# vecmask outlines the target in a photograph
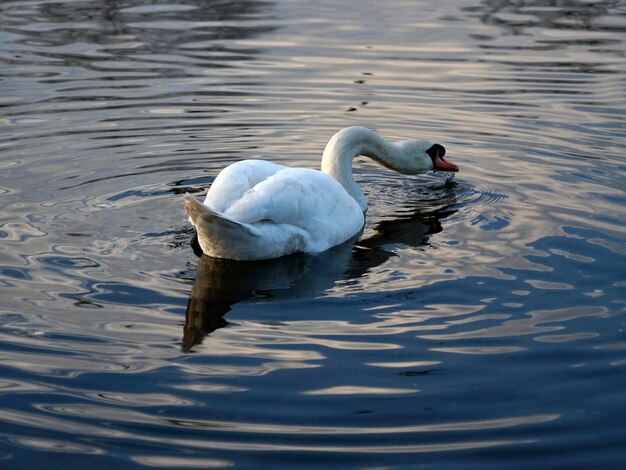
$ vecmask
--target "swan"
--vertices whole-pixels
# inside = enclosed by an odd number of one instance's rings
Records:
[[[205,254],[211,257],[245,261],[271,259],[295,253],[320,253],[342,243],[359,233],[364,226],[367,201],[353,177],[352,160],[359,155],[367,156],[382,165],[400,173],[409,175],[424,173],[430,170],[458,172],[458,166],[444,159],[445,150],[442,145],[426,140],[413,140],[391,143],[367,128],[355,126],[343,129],[333,135],[322,154],[321,170],[288,167],[261,160],[243,160],[230,165],[219,173],[202,202],[189,194],[185,194],[185,209],[196,231],[199,244]]]

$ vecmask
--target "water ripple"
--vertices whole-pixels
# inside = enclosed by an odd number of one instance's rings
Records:
[[[416,7],[409,3],[305,1],[124,2],[9,0],[2,7],[0,122],[4,131],[0,149],[0,373],[1,465],[72,467],[82,457],[99,466],[290,468],[299,465],[345,468],[412,466],[568,467],[587,460],[608,468],[624,460],[622,407],[625,297],[624,164],[624,6],[619,2],[482,1],[475,4],[449,0]],[[319,256],[297,256],[261,263],[241,263],[196,257],[190,246],[194,230],[185,222],[181,194],[204,194],[222,167],[244,158],[261,158],[298,167],[318,167],[325,143],[338,128],[364,125],[392,140],[422,138],[440,142],[461,169],[452,182],[435,173],[406,178],[358,158],[354,171],[370,202],[366,226],[358,238]]]

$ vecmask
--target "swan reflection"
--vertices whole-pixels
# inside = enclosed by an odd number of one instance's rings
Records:
[[[381,265],[396,255],[390,247],[400,245],[417,247],[427,245],[430,236],[442,231],[441,221],[458,211],[450,207],[456,202],[453,186],[438,187],[442,197],[435,201],[430,200],[427,207],[406,207],[396,218],[379,222],[373,227],[373,234],[359,241],[361,233],[340,245],[320,254],[312,255],[299,254],[261,261],[238,261],[201,256],[198,264],[195,281],[187,306],[182,345],[182,350],[187,353],[208,334],[227,325],[224,316],[234,304],[251,298],[298,299],[315,297],[334,287],[336,283],[359,279],[367,272]]]

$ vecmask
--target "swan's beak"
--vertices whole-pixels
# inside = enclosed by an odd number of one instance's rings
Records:
[[[432,158],[433,166],[433,170],[436,171],[455,172],[459,171],[459,167],[455,164],[444,159],[445,149],[441,144],[435,144],[425,152]]]
[[[435,163],[433,169],[435,170],[442,171],[455,172],[459,171],[459,167],[455,164],[444,159],[440,157],[435,158]]]

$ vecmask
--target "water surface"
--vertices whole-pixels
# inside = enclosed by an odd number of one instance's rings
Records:
[[[0,13],[0,462],[1,468],[117,467],[281,467],[336,468],[444,466],[457,468],[616,467],[626,458],[624,400],[626,269],[625,193],[626,9],[622,1],[466,1],[416,2],[198,1],[12,1],[2,2]],[[462,168],[452,185],[436,174],[405,178],[360,159],[355,173],[371,204],[362,236],[318,257],[299,256],[259,263],[236,263],[196,257],[189,244],[192,234],[183,212],[182,193],[203,194],[223,166],[244,158],[262,158],[293,166],[318,167],[324,145],[337,129],[362,124],[393,140],[425,138],[445,144],[449,158]]]

